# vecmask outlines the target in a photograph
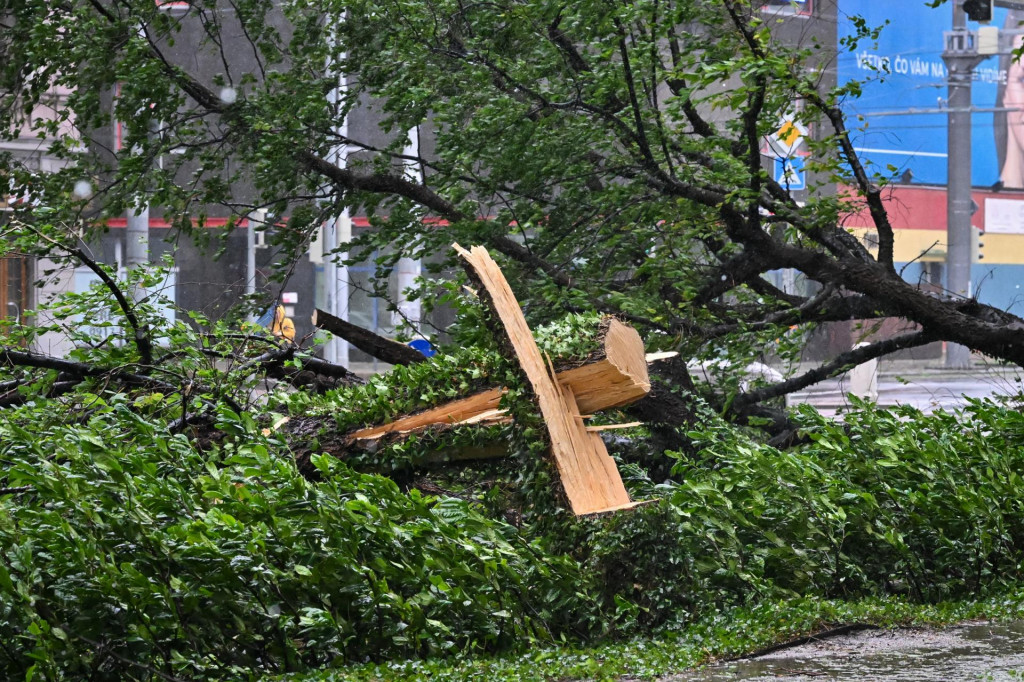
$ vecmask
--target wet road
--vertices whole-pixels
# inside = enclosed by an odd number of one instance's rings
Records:
[[[994,395],[1016,395],[1024,389],[1024,374],[1000,368],[996,370],[980,368],[972,372],[945,372],[941,370],[921,371],[903,373],[883,372],[878,381],[878,404],[885,406],[904,404],[911,405],[927,412],[961,406],[966,403],[966,398],[979,398]],[[851,384],[846,377],[821,383],[790,396],[789,404],[809,403],[816,406],[821,412],[830,416],[839,410],[849,406],[848,392]]]
[[[973,624],[941,629],[868,630],[783,650],[754,659],[721,664],[698,671],[664,678],[666,682],[698,682],[775,681],[808,682],[816,680],[840,680],[844,682],[957,682],[963,680],[982,680],[988,682],[1024,680],[1024,621],[1006,624]]]
[[[941,629],[867,630],[779,651],[758,658],[721,664],[698,671],[663,678],[665,682],[813,681],[828,680],[848,682],[958,682],[964,679],[989,682],[1024,681],[1024,621],[1006,624],[973,624]],[[970,372],[952,372],[930,369],[907,372],[882,372],[878,384],[878,404],[886,406],[909,404],[927,412],[963,406],[969,398],[1020,394],[1024,388],[1024,374],[1003,368],[978,368]],[[829,416],[849,408],[849,382],[844,378],[822,383],[791,396],[789,404],[810,403]]]

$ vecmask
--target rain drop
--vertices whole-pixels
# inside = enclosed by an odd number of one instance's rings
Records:
[[[86,180],[79,180],[74,184],[73,195],[76,199],[87,199],[92,195],[93,191],[91,183]]]
[[[220,98],[223,103],[229,105],[237,101],[238,93],[234,87],[223,87],[220,92]]]

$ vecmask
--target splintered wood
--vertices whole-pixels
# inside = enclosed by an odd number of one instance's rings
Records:
[[[571,388],[580,409],[584,414],[629,404],[647,395],[651,389],[642,340],[636,330],[612,318],[603,339],[605,357],[601,360],[559,373],[556,381]]]
[[[642,375],[647,388],[638,395],[634,395],[638,389],[627,387],[630,381],[614,382],[610,386],[587,365],[573,370],[579,374],[575,382],[561,382],[540,352],[518,303],[502,272],[483,247],[475,246],[468,251],[456,244],[452,245],[472,268],[490,296],[493,308],[504,326],[517,358],[533,389],[549,432],[554,460],[569,504],[576,515],[594,514],[628,508],[637,504],[631,502],[615,465],[599,435],[587,431],[580,413],[594,411],[592,405],[596,402],[606,407],[628,403],[649,391],[646,366],[641,352],[639,361],[626,361],[626,366],[616,370],[624,376]],[[614,359],[609,358],[608,364],[614,364]]]
[[[575,396],[580,412],[586,415],[631,403],[647,395],[651,389],[643,343],[637,331],[615,319],[608,321],[602,337],[603,357],[556,374],[557,382],[570,388]],[[412,433],[438,424],[455,425],[496,423],[506,418],[505,412],[497,407],[505,390],[500,388],[485,391],[380,425],[361,429],[348,435],[355,440],[373,440],[390,433]]]
[[[483,415],[502,413],[498,408],[504,389],[492,389],[469,397],[451,402],[383,425],[366,428],[352,433],[350,437],[357,440],[374,439],[392,432],[403,433],[414,432],[438,424],[484,423]]]

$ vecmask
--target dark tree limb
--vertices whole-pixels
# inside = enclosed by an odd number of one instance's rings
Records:
[[[877,626],[864,623],[854,623],[835,627],[807,636],[798,638],[785,642],[768,646],[750,653],[727,659],[727,661],[746,660],[761,657],[775,652],[821,641],[827,639],[846,635],[865,630],[878,630]]]
[[[814,87],[801,88],[801,95],[826,116],[836,133],[836,138],[843,156],[853,171],[858,186],[863,194],[878,235],[879,243],[878,262],[894,273],[894,231],[882,200],[882,189],[876,184],[872,182],[855,148],[845,124],[845,118],[841,110],[825,101]]]
[[[11,390],[0,394],[0,408],[6,408],[18,406],[26,403],[32,397],[23,394],[16,390]],[[73,390],[75,386],[81,383],[80,379],[56,381],[45,393],[46,399],[58,397]]]
[[[746,320],[718,325],[703,330],[704,335],[708,338],[715,338],[738,331],[758,331],[782,324],[792,325],[812,321],[822,321],[821,312],[835,293],[836,289],[833,285],[826,285],[818,294],[808,298],[796,307],[773,310],[762,308],[752,317],[748,316]],[[839,319],[851,319],[847,317]]]
[[[426,360],[425,356],[410,347],[377,334],[328,313],[320,309],[315,309],[312,321],[313,325],[319,328],[329,332],[350,343],[358,349],[380,360],[393,365],[406,365],[418,363]]]
[[[848,290],[868,296],[877,303],[879,312],[895,317],[902,317],[918,324],[936,340],[954,341],[992,356],[1024,366],[1024,319],[975,301],[945,299],[924,291],[905,281],[889,269],[874,262],[867,263],[853,260],[837,261],[799,247],[774,243],[765,246],[769,256],[778,267],[794,267],[816,280],[841,284]]]
[[[146,375],[136,373],[120,368],[103,367],[29,352],[0,347],[0,366],[19,367],[31,367],[39,369],[54,370],[62,374],[61,381],[82,380],[88,378],[108,377],[126,385],[151,387],[172,393],[188,390],[193,393],[210,392],[207,388],[190,384],[183,387]],[[242,409],[235,401],[226,396],[221,398],[237,411]]]
[[[694,403],[685,396],[696,396],[696,388],[682,355],[651,365],[651,391],[648,396],[624,408],[625,413],[646,423],[660,450],[673,450],[687,452],[693,449],[690,440],[685,435],[685,431],[692,429],[699,419]]]
[[[255,370],[261,371],[274,378],[284,379],[297,386],[312,385],[319,390],[337,388],[339,384],[350,385],[364,383],[360,377],[341,365],[333,364],[321,359],[303,355],[297,356],[298,347],[294,345],[286,345],[266,352],[244,363],[237,371],[245,372]],[[285,363],[294,358],[302,368],[286,367]],[[323,382],[322,377],[333,381]]]
[[[580,74],[590,72],[590,67],[585,60],[574,44],[567,36],[560,26],[562,18],[560,11],[548,28],[548,37],[551,42],[559,48],[565,57],[568,64],[575,73]]]
[[[881,341],[845,352],[828,362],[801,375],[773,385],[740,394],[734,399],[732,406],[737,409],[789,394],[828,378],[838,375],[864,362],[904,349],[924,345],[936,340],[930,333],[919,331]]]
[[[64,251],[67,255],[76,258],[97,275],[114,297],[125,318],[133,332],[133,339],[140,356],[140,361],[143,366],[153,366],[153,349],[148,327],[140,321],[128,299],[122,290],[101,265],[93,259],[81,247],[69,247],[28,225],[20,224],[56,248]]]

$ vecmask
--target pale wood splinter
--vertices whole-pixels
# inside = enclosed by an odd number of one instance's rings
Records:
[[[622,374],[632,377],[643,376],[647,387],[638,396],[629,398],[631,381],[600,387],[588,364],[574,370],[581,379],[581,388],[575,390],[571,381],[561,382],[545,362],[535,341],[519,305],[501,270],[483,247],[475,246],[469,252],[455,243],[454,248],[465,259],[489,294],[492,307],[504,327],[515,354],[534,391],[549,432],[553,457],[570,507],[576,515],[596,514],[636,506],[630,499],[613,460],[608,454],[599,434],[587,432],[580,414],[596,411],[587,403],[576,399],[577,390],[591,402],[600,394],[607,397],[597,399],[607,407],[624,404],[643,396],[649,389],[645,359],[641,350],[639,362],[625,358]],[[636,331],[622,325],[623,330]]]

